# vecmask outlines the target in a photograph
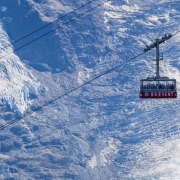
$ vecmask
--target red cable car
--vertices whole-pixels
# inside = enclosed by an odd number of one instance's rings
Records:
[[[158,78],[154,77],[156,78],[149,78],[140,80],[140,90],[139,97],[142,98],[175,98],[177,97],[176,84],[176,80],[174,79],[170,79],[167,77],[162,77]]]
[[[172,35],[168,34],[170,35],[166,35],[161,39],[156,39],[156,42],[149,46],[146,46],[146,49],[144,49],[144,52],[146,52],[151,49],[155,47],[156,47],[156,77],[149,77],[146,79],[141,79],[140,82],[140,89],[139,98],[176,98],[177,96],[176,84],[176,80],[174,79],[170,79],[167,77],[160,77],[159,72],[159,60],[163,60],[159,58],[159,44],[172,37]]]

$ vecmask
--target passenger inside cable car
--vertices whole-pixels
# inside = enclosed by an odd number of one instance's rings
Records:
[[[145,80],[141,80],[141,90],[144,91],[174,91],[176,88],[176,80],[167,80],[161,81],[163,80],[157,81],[159,80],[153,81]]]
[[[161,78],[157,79],[151,79],[149,78],[140,80],[140,98],[175,98],[177,97],[176,86],[176,80],[174,79],[169,79],[166,77],[165,79]]]

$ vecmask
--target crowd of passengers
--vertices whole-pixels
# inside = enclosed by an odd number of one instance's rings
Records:
[[[144,89],[166,89],[169,90],[167,89],[171,90],[175,89],[175,86],[172,84],[166,84],[168,85],[160,84],[146,84],[148,85],[144,85],[143,88]]]

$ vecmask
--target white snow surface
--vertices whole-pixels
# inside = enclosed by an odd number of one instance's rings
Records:
[[[7,105],[9,105],[11,109],[12,110],[18,113],[23,114],[26,110],[28,106],[28,103],[30,103],[29,98],[29,94],[37,95],[38,94],[40,89],[40,85],[28,69],[13,52],[13,49],[11,44],[10,46],[9,38],[3,27],[3,23],[0,23],[0,58],[1,56],[0,63],[0,85],[1,83],[0,90],[0,94],[1,104],[7,103]]]
[[[28,0],[28,1],[39,14],[42,20],[46,22],[51,22],[55,20],[62,14],[68,13],[68,12],[72,11],[72,8],[68,6],[64,5],[58,0],[48,0],[42,1],[44,2],[40,4],[33,0]]]
[[[180,122],[180,98],[179,94],[180,88],[180,57],[180,33],[160,46],[160,50],[164,55],[164,59],[160,66],[160,75],[177,79],[178,98],[174,99],[153,99],[143,100],[138,98],[139,86],[139,80],[155,74],[155,66],[152,60],[156,57],[153,49],[137,59],[99,78],[87,85],[79,88],[55,102],[17,123],[2,131],[0,147],[0,175],[1,179],[10,178],[14,180],[48,179],[75,179],[82,180],[86,179],[101,180],[109,179],[114,180],[178,180],[180,176]],[[23,112],[28,106],[28,93],[37,94],[39,85],[36,79],[46,88],[46,92],[33,101],[32,108],[40,106],[49,100],[59,96],[84,83],[102,73],[118,65],[142,52],[145,46],[166,33],[175,33],[179,30],[180,14],[179,1],[162,0],[159,2],[155,0],[132,0],[116,1],[112,0],[99,9],[68,26],[65,32],[61,31],[56,39],[62,43],[63,49],[66,53],[72,66],[64,70],[54,74],[50,72],[41,72],[35,69],[29,70],[14,53],[0,60],[1,73],[1,97],[7,101],[11,108]],[[62,13],[66,13],[73,9],[71,1],[56,0],[27,0],[32,6],[32,11],[38,12],[43,22],[50,22]],[[0,33],[1,37],[0,46],[2,55],[12,51],[12,46],[7,47],[9,39],[1,23]],[[49,71],[51,67],[45,63],[39,63]],[[66,42],[69,46],[64,46],[62,37],[67,35]],[[93,59],[94,66],[86,66]],[[57,59],[63,58],[60,53]],[[77,2],[73,2],[75,7]]]
[[[2,12],[5,12],[7,9],[5,6],[2,6]]]

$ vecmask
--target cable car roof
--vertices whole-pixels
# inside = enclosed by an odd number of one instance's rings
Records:
[[[174,79],[170,79],[167,77],[157,77],[159,78],[155,77],[149,77],[145,79],[141,79],[140,81],[177,81]]]

